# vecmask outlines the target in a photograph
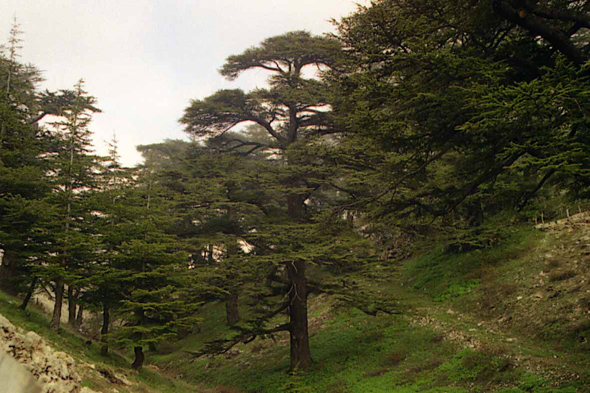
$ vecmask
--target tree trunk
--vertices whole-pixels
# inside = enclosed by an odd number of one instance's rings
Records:
[[[110,313],[108,305],[105,303],[103,303],[103,322],[101,330],[101,340],[102,344],[101,349],[101,356],[107,356],[109,348],[106,335],[107,335],[109,331],[110,317]]]
[[[299,220],[303,217],[304,213],[304,206],[305,196],[298,194],[291,194],[287,196],[287,203],[288,213],[289,217],[295,220]]]
[[[17,268],[17,256],[13,253],[8,250],[4,250],[4,253],[2,257],[2,262],[0,266],[0,287],[7,293],[14,296],[18,295],[18,289],[14,284],[14,280],[17,274],[16,272]]]
[[[138,370],[142,368],[145,358],[145,356],[143,352],[143,348],[140,346],[135,346],[134,349],[135,358],[133,363],[131,367],[136,370]]]
[[[52,317],[50,324],[51,330],[58,332],[60,328],[62,309],[63,298],[64,290],[64,282],[63,278],[58,278],[56,282],[55,297],[55,302]]]
[[[305,274],[306,265],[304,261],[295,261],[287,264],[287,270],[289,279],[291,286],[289,293],[290,304],[289,309],[290,322],[291,326],[290,331],[290,352],[291,370],[309,368],[312,364],[309,343],[307,307],[307,282]]]
[[[68,325],[73,326],[75,326],[76,320],[76,297],[74,289],[71,285],[68,285],[68,291],[67,289],[68,299]]]
[[[82,304],[78,305],[78,312],[76,318],[75,326],[78,328],[79,328],[82,326],[83,322],[83,318],[84,308]]]
[[[226,315],[227,324],[231,326],[236,324],[240,320],[239,307],[239,294],[236,289],[232,289],[225,299]]]
[[[26,308],[28,304],[34,293],[37,281],[37,277],[34,277],[32,281],[25,297],[19,308],[24,311]]]

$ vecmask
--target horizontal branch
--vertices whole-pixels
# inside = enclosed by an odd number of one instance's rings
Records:
[[[251,330],[229,340],[219,340],[209,343],[203,351],[183,351],[186,353],[196,358],[206,355],[220,355],[226,353],[239,343],[247,344],[255,340],[257,336],[277,333],[283,331],[290,331],[291,326],[288,322],[270,329],[263,329],[259,328]]]

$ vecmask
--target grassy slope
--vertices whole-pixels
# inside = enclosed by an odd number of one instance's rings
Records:
[[[74,357],[77,362],[76,370],[83,378],[82,385],[101,392],[110,392],[116,390],[120,393],[194,392],[194,388],[179,381],[172,381],[167,377],[149,369],[144,369],[139,373],[131,372],[129,368],[130,361],[117,354],[113,353],[107,359],[100,356],[100,347],[96,344],[87,345],[85,338],[66,327],[64,327],[59,335],[50,330],[48,318],[43,312],[30,308],[25,313],[18,309],[20,300],[0,292],[0,313],[10,320],[14,325],[26,331],[35,331],[45,339],[55,350],[66,352]],[[112,384],[96,370],[105,369],[125,377],[131,382],[132,386],[127,387],[120,384]],[[89,364],[93,364],[95,368],[90,367]]]
[[[492,249],[460,254],[442,254],[442,248],[424,252],[400,264],[383,264],[375,274],[380,280],[365,283],[397,299],[406,312],[399,316],[382,315],[371,317],[353,309],[344,308],[326,297],[311,298],[310,323],[312,355],[317,365],[309,372],[288,376],[288,337],[279,335],[274,338],[237,346],[235,351],[223,356],[193,359],[185,352],[198,350],[206,341],[230,334],[224,323],[224,304],[210,304],[201,312],[204,322],[200,334],[193,334],[177,342],[161,345],[157,354],[147,352],[149,360],[174,379],[168,379],[148,369],[138,375],[128,372],[127,359],[110,359],[105,365],[135,381],[133,392],[198,392],[225,393],[248,392],[330,392],[335,393],[402,392],[450,392],[559,393],[590,392],[590,322],[590,224],[548,230],[514,229],[508,238]],[[95,347],[86,347],[81,338],[67,331],[58,336],[48,331],[46,318],[36,312],[26,315],[15,309],[15,300],[0,294],[0,311],[23,328],[41,333],[57,348],[68,352],[85,361],[104,364]],[[99,375],[89,372],[85,377],[88,386],[99,391],[126,390],[109,384]]]
[[[553,250],[562,243],[576,244],[583,232],[548,233],[530,229],[515,229],[508,239],[492,249],[460,254],[444,254],[438,248],[398,265],[381,267],[382,282],[372,286],[400,300],[400,305],[408,310],[401,316],[381,315],[373,318],[354,310],[339,307],[325,298],[311,300],[311,347],[316,366],[308,372],[288,377],[288,342],[285,336],[240,346],[232,355],[192,359],[183,351],[196,350],[207,340],[229,334],[224,325],[223,304],[210,305],[202,314],[206,322],[201,334],[189,336],[179,343],[164,348],[165,354],[152,356],[152,360],[172,374],[191,382],[205,383],[215,392],[415,392],[537,392],[590,392],[590,357],[585,338],[588,315],[583,307],[571,314],[572,304],[583,305],[590,287],[581,272],[561,274],[572,268],[547,260],[545,254],[566,258]],[[541,285],[538,278],[546,277]]]

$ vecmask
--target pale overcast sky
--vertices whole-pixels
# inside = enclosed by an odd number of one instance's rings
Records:
[[[41,87],[51,89],[70,88],[82,77],[86,82],[86,90],[97,99],[103,113],[95,115],[91,128],[94,133],[98,153],[106,154],[104,140],[110,140],[115,131],[124,165],[135,165],[141,157],[135,150],[136,145],[186,137],[177,121],[191,98],[203,98],[222,88],[241,88],[248,90],[263,83],[265,72],[251,71],[232,83],[223,79],[216,71],[229,55],[236,54],[268,37],[295,30],[307,30],[317,34],[334,31],[329,19],[337,19],[354,11],[357,3],[366,4],[367,0],[0,0],[0,42],[6,42],[15,15],[23,33],[22,62],[31,63],[41,69],[46,80]]]

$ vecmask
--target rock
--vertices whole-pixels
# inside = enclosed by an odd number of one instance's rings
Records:
[[[42,338],[37,334],[35,332],[29,331],[25,336],[24,340],[24,344],[28,346],[29,348],[34,349],[38,347],[42,342]]]
[[[107,379],[110,383],[115,384],[130,386],[131,384],[126,378],[116,373],[110,369],[102,367],[100,367],[96,369],[101,375]]]
[[[30,389],[22,391],[28,393],[34,392],[49,393],[70,393],[74,392],[97,393],[90,389],[80,387],[81,379],[75,368],[75,359],[64,352],[57,352],[47,345],[39,335],[32,331],[22,335],[4,316],[0,315],[0,354],[7,352],[19,363],[23,365],[23,372],[32,374],[40,386],[39,390]],[[0,384],[0,392],[22,392],[16,389],[2,390],[9,387]],[[1,382],[9,379],[0,377]],[[0,375],[3,370],[0,366]]]
[[[133,384],[125,377],[119,374],[115,374],[117,378],[121,381],[123,385],[130,386]]]
[[[4,317],[5,316],[0,315],[0,328],[2,328],[6,330],[15,330],[15,329],[14,325],[11,324],[9,320]]]
[[[41,387],[35,380],[30,372],[23,366],[6,354],[0,353],[0,379],[2,382],[1,388],[3,392],[18,393],[37,393],[41,392]]]

